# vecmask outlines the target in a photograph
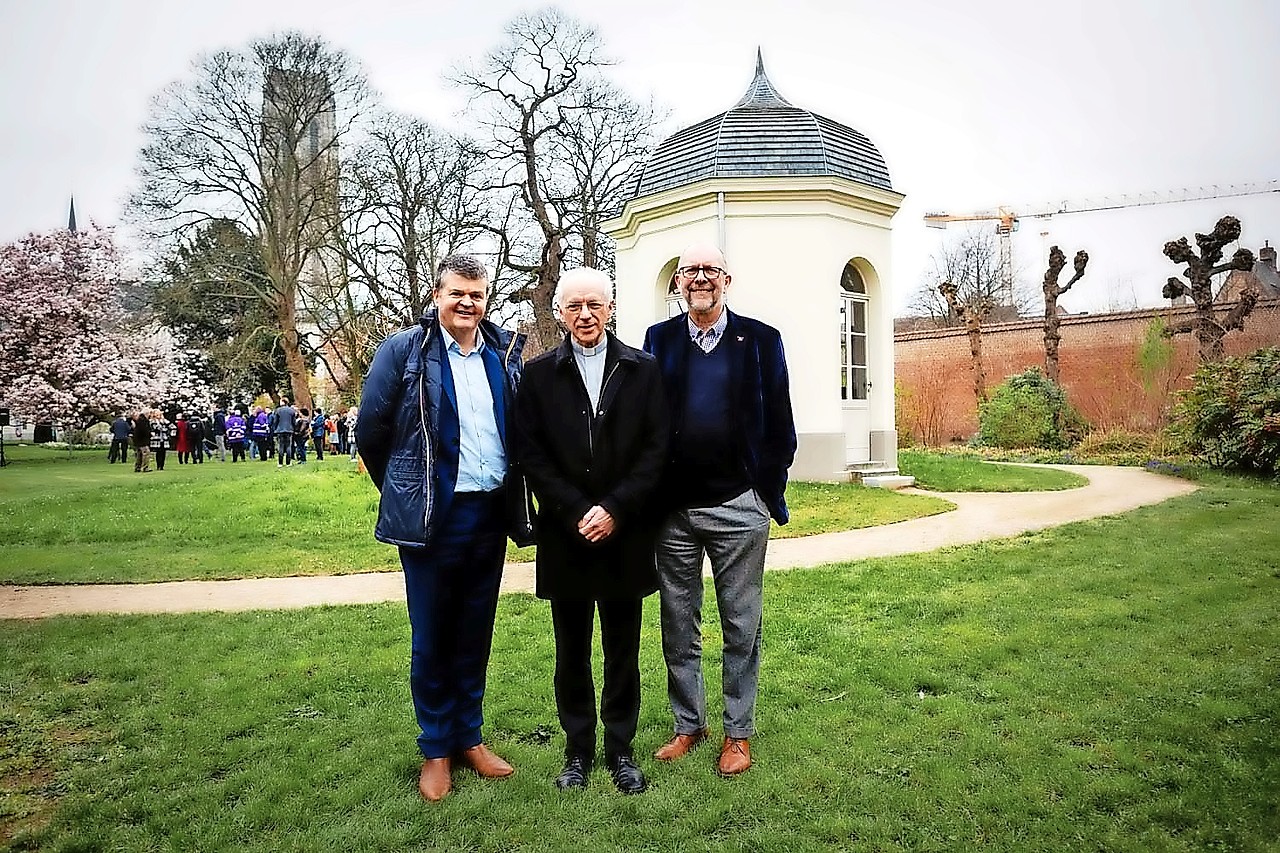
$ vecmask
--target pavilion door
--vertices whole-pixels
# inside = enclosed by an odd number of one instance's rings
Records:
[[[846,463],[870,462],[870,423],[868,399],[872,389],[868,376],[867,315],[868,302],[865,294],[841,293],[840,318],[841,397]]]

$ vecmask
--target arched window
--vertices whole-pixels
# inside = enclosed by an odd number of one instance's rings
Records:
[[[678,258],[672,258],[663,267],[660,273],[658,282],[663,294],[663,316],[667,318],[677,316],[685,311],[686,306],[675,280],[674,272],[678,264]]]
[[[851,260],[845,266],[841,275],[840,310],[841,400],[866,400],[870,389],[867,364],[867,318],[868,298],[865,282],[861,273]]]

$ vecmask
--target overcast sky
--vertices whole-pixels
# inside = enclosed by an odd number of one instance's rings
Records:
[[[888,162],[893,186],[908,197],[894,221],[894,284],[899,312],[918,285],[944,233],[922,226],[924,211],[964,212],[1006,205],[1025,210],[1047,202],[1280,180],[1280,1],[1105,0],[924,2],[920,0],[788,0],[784,2],[661,0],[628,3],[570,0],[559,6],[597,28],[617,63],[613,77],[638,96],[651,96],[670,111],[667,133],[732,107],[750,83],[758,45],[774,86],[792,103],[854,127],[872,139]],[[148,0],[4,0],[0,5],[0,241],[65,225],[68,196],[74,192],[79,218],[114,226],[127,194],[150,98],[169,82],[188,77],[193,57],[291,27],[319,34],[360,60],[387,106],[458,128],[462,96],[441,79],[449,66],[488,51],[511,16],[540,6],[500,0],[466,2],[233,0],[197,4]],[[1015,239],[1016,264],[1037,289],[1049,243],[1091,252],[1090,273],[1062,302],[1073,311],[1156,304],[1164,278],[1179,271],[1159,253],[1165,240],[1211,229],[1219,216],[1231,212],[1244,222],[1243,246],[1280,243],[1280,192],[1263,195],[1025,221]]]

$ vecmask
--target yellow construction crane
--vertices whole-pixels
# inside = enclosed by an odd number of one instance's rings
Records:
[[[928,227],[945,228],[950,222],[995,221],[1000,249],[1002,304],[1013,304],[1013,278],[1011,234],[1018,229],[1020,219],[1030,218],[1047,219],[1057,215],[1113,210],[1137,206],[1160,205],[1220,198],[1280,192],[1280,180],[1269,181],[1241,184],[1204,186],[1070,201],[1055,202],[1020,207],[1002,206],[992,209],[959,214],[935,212],[924,214],[924,221]]]

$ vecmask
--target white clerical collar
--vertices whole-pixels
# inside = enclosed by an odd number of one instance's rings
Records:
[[[603,335],[599,344],[591,347],[585,347],[579,344],[576,339],[570,338],[570,343],[574,351],[584,357],[590,357],[602,354],[607,351],[607,335]]]

